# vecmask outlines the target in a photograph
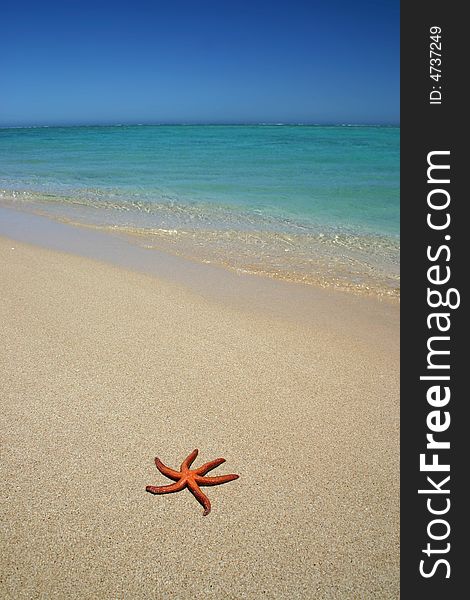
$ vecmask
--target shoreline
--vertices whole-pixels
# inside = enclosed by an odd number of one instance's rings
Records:
[[[122,241],[108,236],[108,262],[91,257],[101,243],[89,232],[67,228],[62,242],[49,231],[29,231],[29,235],[49,235],[48,246],[66,244],[70,252],[0,237],[1,337],[4,450],[2,514],[7,525],[2,556],[3,595],[7,598],[65,595],[81,598],[176,596],[181,598],[336,597],[399,597],[399,351],[398,306],[366,298],[246,277],[168,258],[143,274],[130,264],[137,258]],[[222,455],[228,460],[219,473],[240,473],[239,481],[207,490],[214,510],[203,519],[200,507],[188,492],[158,498],[145,493],[145,486],[165,483],[152,462],[155,455],[174,467],[196,446],[203,462]]]
[[[399,262],[399,233],[353,221],[335,222],[271,210],[250,210],[242,205],[208,202],[174,201],[170,192],[134,192],[76,189],[42,191],[30,189],[13,188],[0,190],[0,206],[39,215],[67,224],[118,235],[142,247],[168,253],[205,264],[213,264],[233,271],[296,283],[366,295],[373,295],[399,301],[400,291]]]
[[[166,252],[135,245],[122,236],[57,221],[45,216],[0,206],[0,237],[62,253],[90,259],[108,265],[147,275],[195,294],[207,301],[211,301],[240,310],[254,311],[260,316],[267,316],[299,324],[314,325],[330,332],[334,331],[340,336],[345,332],[360,339],[378,341],[376,326],[384,324],[398,332],[400,315],[399,302],[395,299],[362,294],[355,294],[347,291],[274,279],[257,275],[236,272],[218,265],[203,263]]]
[[[189,264],[198,264],[203,278],[206,272],[229,272],[240,278],[255,278],[306,287],[316,290],[321,289],[329,292],[352,295],[397,305],[400,301],[399,282],[397,288],[386,288],[376,283],[370,288],[364,284],[353,283],[352,273],[349,282],[339,273],[333,277],[332,272],[325,281],[321,268],[316,276],[307,276],[292,272],[272,271],[268,262],[265,266],[252,264],[247,268],[228,262],[222,257],[208,259],[204,254],[195,255],[184,240],[185,232],[137,229],[115,225],[107,226],[83,222],[46,212],[41,209],[0,202],[0,235],[9,235],[13,230],[21,241],[37,243],[46,247],[56,247],[64,252],[70,249],[64,241],[68,236],[63,232],[69,231],[73,237],[77,239],[77,229],[86,238],[94,240],[95,253],[92,258],[109,260],[110,254],[104,246],[115,245],[127,246],[127,251],[134,256],[132,267],[144,272],[161,273],[149,267],[153,257],[153,262],[173,262],[178,265]],[[40,234],[27,235],[33,228],[38,229]],[[61,242],[57,247],[51,238],[58,237]],[[83,252],[83,243],[78,253],[87,256],[87,252]],[[116,252],[111,258],[111,262],[116,262]],[[71,248],[73,253],[76,249],[76,245]],[[140,259],[135,258],[140,254]]]

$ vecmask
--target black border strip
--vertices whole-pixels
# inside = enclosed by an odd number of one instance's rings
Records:
[[[401,328],[401,598],[462,598],[465,573],[463,506],[469,503],[464,494],[465,472],[463,466],[469,453],[463,444],[466,422],[464,411],[469,400],[463,385],[468,352],[465,348],[464,313],[466,303],[469,253],[465,243],[467,233],[464,213],[469,193],[463,191],[466,152],[463,147],[463,133],[465,126],[463,82],[467,79],[468,68],[459,59],[459,48],[466,46],[462,9],[457,2],[430,0],[426,2],[401,2],[401,215],[402,281]],[[431,450],[426,448],[426,434],[431,433],[427,420],[429,412],[439,410],[439,422],[444,423],[446,410],[451,420],[447,430],[435,434],[435,439],[450,442],[450,449]],[[452,287],[460,293],[460,307],[453,309],[444,307],[430,308],[427,287],[445,292]],[[432,26],[441,28],[440,47],[442,76],[435,80],[430,78],[430,53]],[[449,402],[441,407],[431,406],[427,398],[427,390],[433,385],[449,385],[451,396]],[[436,451],[440,463],[450,465],[450,472],[424,472],[420,470],[420,454],[426,453],[426,463],[431,462]],[[437,320],[432,318],[430,329],[426,318],[433,312],[448,312],[451,325],[448,332],[437,332]],[[433,155],[430,161],[450,165],[450,171],[435,169],[427,178],[428,154],[434,151],[449,151],[449,155]],[[428,357],[427,344],[431,336],[448,336],[450,340],[436,340],[430,343],[451,353]],[[431,477],[443,489],[450,489],[450,494],[418,494],[418,489],[433,489],[426,476]],[[433,210],[428,205],[428,194],[433,189],[446,191],[431,195],[431,201],[445,203],[448,194],[451,202],[445,210]],[[447,212],[451,220],[449,226],[443,230],[432,229],[427,223],[427,214],[444,224]],[[448,283],[430,284],[428,277],[428,268],[439,265],[429,276],[442,278],[451,269]],[[449,522],[450,533],[441,540],[429,539],[428,526],[435,537],[445,536],[448,527],[443,523],[429,523],[440,518]],[[432,509],[441,510],[448,507],[447,498],[450,502],[448,513],[433,516],[428,510],[428,498]],[[442,93],[441,104],[430,104],[431,91]],[[451,380],[420,380],[420,376],[449,376]],[[440,247],[449,246],[450,256],[444,247],[433,261],[427,255],[427,247],[434,258]],[[441,367],[448,364],[450,368],[429,369],[428,358]],[[423,559],[422,570],[428,574],[435,570],[431,578],[420,575],[420,563]],[[429,543],[433,551],[428,555],[423,552]],[[439,483],[450,474],[450,479],[445,485]],[[449,571],[445,562],[435,564],[440,558],[448,561]],[[433,101],[439,101],[439,93],[433,93]],[[433,426],[438,423],[434,414]],[[458,297],[454,292],[452,302]],[[439,299],[435,294],[431,301]],[[444,316],[441,326],[447,322]]]

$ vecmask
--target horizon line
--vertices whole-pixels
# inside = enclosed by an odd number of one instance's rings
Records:
[[[91,127],[134,127],[179,126],[299,126],[322,127],[400,127],[400,123],[389,122],[379,123],[367,123],[327,122],[323,123],[303,121],[305,122],[289,121],[245,121],[235,122],[231,121],[223,122],[200,122],[196,121],[180,122],[172,122],[126,122],[100,123],[100,122],[57,124],[59,123],[39,124],[24,124],[18,125],[4,124],[0,123],[0,129],[21,129],[44,128]]]

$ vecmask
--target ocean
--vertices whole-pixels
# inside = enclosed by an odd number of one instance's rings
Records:
[[[241,272],[389,297],[399,296],[399,127],[273,125],[185,125],[85,126],[0,129],[0,204],[41,214],[59,220],[100,229],[126,238],[149,249],[158,249]]]

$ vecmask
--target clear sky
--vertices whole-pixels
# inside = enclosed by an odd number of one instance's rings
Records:
[[[0,125],[116,123],[262,122],[357,123],[399,123],[399,0],[284,0],[218,0],[88,1],[11,0],[2,4],[0,47]]]

